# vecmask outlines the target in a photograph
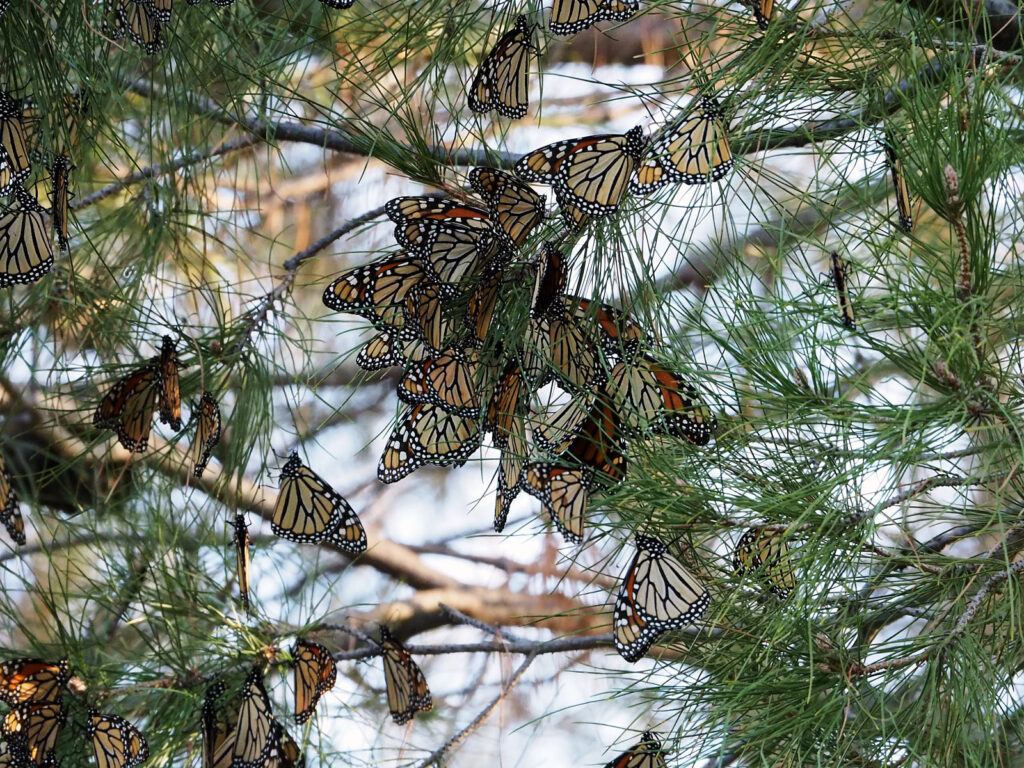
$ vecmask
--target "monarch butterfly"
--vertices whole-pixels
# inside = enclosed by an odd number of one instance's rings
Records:
[[[836,290],[841,322],[846,327],[853,330],[856,326],[855,316],[849,291],[848,274],[847,264],[837,252],[831,252],[830,257],[830,279]]]
[[[661,432],[684,438],[697,445],[707,445],[718,423],[701,401],[695,388],[655,360],[645,355],[635,360],[620,360],[611,370],[606,388],[625,425],[632,433]]]
[[[504,281],[504,271],[500,269],[489,269],[481,278],[470,294],[464,320],[465,324],[472,334],[473,343],[481,345],[486,341],[497,302]]]
[[[589,221],[591,217],[578,207],[562,202],[561,204],[560,211],[563,221],[571,233],[576,233],[582,230]]]
[[[542,316],[549,311],[556,299],[562,296],[568,277],[567,267],[561,251],[553,241],[548,241],[544,245],[538,266],[531,304],[530,315],[534,318]]]
[[[331,310],[359,315],[379,326],[400,329],[404,326],[403,308],[409,291],[426,279],[426,273],[418,260],[404,253],[400,253],[344,272],[329,285],[323,295],[323,303]]]
[[[667,546],[656,538],[636,534],[637,551],[623,578],[614,611],[614,643],[619,654],[629,662],[635,662],[647,653],[650,647],[664,632],[680,628],[697,620],[703,615],[710,603],[710,595],[706,588],[677,560],[668,554]]]
[[[94,426],[114,431],[123,447],[130,452],[144,452],[147,447],[152,424],[152,417],[160,397],[158,368],[152,362],[134,371],[118,381],[103,398],[93,417]]]
[[[239,585],[240,599],[247,614],[250,608],[249,592],[250,582],[250,560],[248,527],[243,513],[239,512],[235,516],[233,528],[233,537],[236,555],[236,567]]]
[[[168,24],[171,20],[172,0],[142,0],[142,4],[152,17],[162,24]]]
[[[540,500],[545,510],[565,539],[574,545],[582,542],[585,524],[585,514],[589,498],[589,492],[599,476],[617,482],[625,476],[625,456],[616,415],[606,403],[595,402],[579,432],[561,454],[558,463],[534,463],[527,465],[525,471],[526,491]]]
[[[886,159],[891,175],[896,195],[899,228],[906,233],[912,232],[913,226],[913,218],[909,190],[903,165],[896,153],[894,141],[887,134],[883,143]]]
[[[70,160],[67,155],[60,155],[55,161],[51,170],[52,189],[51,194],[51,215],[59,246],[62,251],[67,252],[69,248],[68,228],[69,200],[70,195],[69,186],[69,175],[71,168]]]
[[[722,178],[731,169],[733,162],[722,111],[717,101],[710,96],[702,96],[698,114],[685,116],[681,121],[666,126],[653,137],[645,158],[630,181],[630,190],[636,194],[648,194],[666,185],[680,182],[688,185],[709,183]]]
[[[433,354],[438,354],[447,347],[463,324],[452,313],[447,301],[451,298],[450,288],[437,283],[425,282],[418,285],[407,294],[405,305],[405,324],[409,336],[422,340]]]
[[[572,398],[550,417],[541,408],[534,411],[535,421],[533,432],[536,445],[547,452],[562,453],[574,439],[589,416],[594,403],[594,396],[583,397],[578,396]]]
[[[10,208],[0,216],[0,288],[20,283],[27,284],[35,282],[51,271],[54,263],[52,243],[48,234],[44,209],[29,198],[19,199],[19,206]]]
[[[178,432],[181,427],[181,400],[179,383],[178,364],[174,341],[169,336],[163,335],[160,360],[159,393],[159,417],[161,422],[169,425],[173,431]]]
[[[274,733],[271,752],[263,763],[263,768],[304,768],[305,760],[298,745],[279,723],[274,723]]]
[[[28,702],[60,702],[63,695],[63,689],[70,678],[70,669],[67,660],[62,660],[54,664],[37,658],[19,658],[0,663],[0,700],[12,706]]]
[[[100,713],[94,709],[89,711],[90,722],[87,728],[87,737],[92,743],[97,768],[132,768],[146,761],[150,755],[146,740],[138,728],[120,716]]]
[[[390,436],[377,468],[378,478],[385,483],[396,482],[427,463],[442,465],[462,465],[480,444],[480,430],[476,420],[446,412],[437,406],[426,404],[419,404],[411,407],[399,417],[398,424]]]
[[[148,55],[156,54],[165,47],[165,42],[162,36],[162,25],[151,13],[145,5],[134,0],[120,0],[117,10],[117,19],[121,36],[125,34]]]
[[[762,580],[771,592],[781,599],[787,599],[797,585],[791,564],[788,544],[781,532],[755,527],[745,532],[737,544],[733,558],[733,567],[738,575],[754,574]]]
[[[755,20],[759,27],[763,31],[767,29],[773,15],[774,7],[774,0],[753,0],[752,9]]]
[[[0,521],[16,544],[23,545],[27,542],[24,531],[24,521],[21,515],[16,493],[11,484],[11,476],[1,455],[0,457]],[[0,667],[0,683],[4,678],[3,667]]]
[[[480,226],[474,219],[460,220],[456,223],[432,219],[412,220],[406,225],[397,227],[406,235],[398,241],[415,256],[420,258],[427,274],[437,282],[456,285],[474,276],[490,263],[498,245],[489,220],[485,221],[486,227]],[[474,222],[474,226],[466,226],[466,221]]]
[[[554,34],[561,35],[575,34],[602,20],[622,21],[627,20],[639,10],[639,2],[635,0],[554,0],[549,27]]]
[[[648,731],[643,733],[639,742],[607,764],[604,768],[665,768],[666,764],[662,751],[661,743],[654,733]]]
[[[28,175],[30,171],[30,157],[22,109],[19,100],[0,90],[0,146],[5,154],[5,159],[10,169],[11,180],[7,183],[21,183]]]
[[[217,716],[217,700],[226,692],[223,681],[218,680],[208,687],[201,710],[202,758],[202,768],[229,768],[234,747],[235,723]]]
[[[504,528],[512,501],[516,498],[522,487],[522,475],[527,449],[524,413],[525,408],[522,398],[524,386],[522,368],[514,358],[509,360],[489,400],[484,426],[493,431],[493,444],[502,451],[499,466],[494,518],[494,530],[500,533]]]
[[[434,196],[407,196],[391,199],[385,206],[385,213],[396,225],[395,236],[400,243],[409,248],[419,247],[421,243],[418,238],[422,235],[422,231],[415,227],[405,226],[418,221],[428,221],[458,225],[485,232],[491,231],[491,223],[488,216],[488,212],[475,206],[451,199],[440,199]]]
[[[530,319],[523,365],[525,375],[539,386],[556,374],[560,384],[570,389],[586,391],[599,382],[603,374],[598,365],[597,346],[586,325],[580,322],[560,297],[553,302],[551,309],[540,317]]]
[[[609,215],[616,210],[627,188],[635,167],[640,161],[646,142],[641,126],[636,126],[623,135],[595,135],[554,143],[533,151],[519,159],[515,165],[515,173],[528,182],[551,183],[560,205],[571,205],[583,213],[596,217]]]
[[[262,768],[275,747],[275,720],[259,668],[254,666],[250,671],[243,686],[234,739],[231,768]]]
[[[606,355],[632,358],[642,345],[646,343],[646,334],[639,324],[627,313],[610,305],[579,297],[566,296],[564,298],[572,313],[583,322],[595,323],[600,331],[599,336],[602,349]]]
[[[14,766],[25,766],[54,764],[53,750],[59,733],[66,722],[66,713],[60,702],[44,702],[28,701],[13,706],[0,724],[0,736],[7,741]]]
[[[545,196],[539,195],[530,187],[512,175],[497,169],[480,167],[473,169],[468,176],[471,186],[487,205],[489,217],[505,232],[514,245],[521,246],[527,239],[532,231],[544,218]]]
[[[395,723],[401,725],[409,721],[417,711],[431,710],[432,704],[431,696],[424,676],[421,670],[401,643],[393,637],[387,627],[380,626],[380,646],[383,658],[386,691],[389,710]]]
[[[530,53],[537,51],[532,41],[533,26],[528,23],[525,16],[518,16],[512,29],[502,36],[495,46],[483,60],[468,93],[469,106],[473,111],[483,113],[495,108],[504,117],[515,119],[524,117],[528,111]]]
[[[298,638],[292,652],[294,669],[295,700],[294,715],[296,723],[300,725],[306,722],[313,713],[321,696],[332,688],[336,681],[336,665],[328,649],[318,643]]]
[[[459,415],[470,417],[479,415],[481,404],[477,389],[478,377],[481,371],[478,357],[474,349],[463,350],[455,348],[449,348],[436,357],[411,365],[406,371],[398,386],[397,393],[400,399],[410,404],[427,403]]]
[[[217,402],[209,391],[204,390],[201,396],[198,408],[198,416],[196,430],[192,445],[193,475],[198,478],[202,476],[212,455],[212,451],[219,441],[221,429],[221,413]]]
[[[403,365],[408,361],[415,361],[425,359],[426,351],[422,344],[410,338],[408,334],[385,331],[374,337],[363,346],[357,356],[356,362],[359,367],[368,371],[374,371],[393,366]]]
[[[281,472],[280,488],[271,524],[274,533],[287,539],[300,543],[328,542],[352,554],[365,552],[367,544],[365,532],[360,520],[347,501],[314,471],[303,465],[296,452],[292,452]]]

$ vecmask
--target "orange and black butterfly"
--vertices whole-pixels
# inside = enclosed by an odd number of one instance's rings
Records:
[[[636,359],[622,360],[612,368],[605,387],[617,409],[623,425],[633,434],[658,432],[684,438],[697,445],[704,445],[709,442],[718,424],[701,400],[695,388],[679,376],[649,356],[641,356]]]
[[[404,309],[407,296],[412,289],[428,278],[420,259],[400,253],[344,272],[329,285],[323,295],[323,303],[332,310],[359,315],[371,321],[376,327],[400,330],[404,324]]]
[[[400,399],[411,404],[424,403],[434,405],[454,414],[470,417],[479,416],[481,404],[478,388],[478,380],[481,368],[477,352],[471,348],[466,349],[450,348],[442,351],[439,355],[411,365],[406,371],[398,386],[397,393]]]
[[[93,415],[94,426],[114,431],[123,447],[130,452],[144,452],[147,448],[154,414],[160,395],[160,378],[158,364],[151,362],[119,380],[104,397]]]
[[[48,229],[45,210],[28,195],[19,195],[17,204],[0,212],[0,288],[20,284],[34,283],[52,270],[54,262],[53,246]]]
[[[536,48],[532,41],[534,26],[529,24],[525,16],[518,16],[512,30],[503,35],[483,60],[468,92],[468,102],[473,111],[483,113],[495,108],[502,116],[514,119],[525,117],[528,109],[529,91],[529,71],[531,54],[536,55]]]
[[[409,653],[399,641],[393,637],[386,627],[380,626],[380,646],[383,658],[386,690],[389,710],[395,723],[401,725],[412,719],[416,712],[431,710],[432,700],[424,675]]]
[[[752,9],[755,20],[762,32],[767,29],[773,16],[775,0],[753,0],[752,5]]]
[[[481,277],[479,281],[470,294],[464,320],[465,325],[473,336],[466,342],[481,347],[487,339],[488,334],[497,304],[503,286],[504,274],[503,269],[489,269]]]
[[[745,532],[737,544],[733,558],[734,569],[738,575],[752,574],[762,580],[769,590],[781,599],[787,599],[797,585],[790,557],[790,551],[784,535],[780,532],[754,527]]]
[[[0,149],[7,168],[7,186],[20,185],[28,176],[31,170],[31,164],[28,135],[22,102],[17,98],[0,90]]]
[[[60,155],[54,162],[51,172],[52,189],[51,194],[51,216],[59,247],[61,251],[67,252],[69,248],[68,223],[70,191],[70,177],[71,163],[67,155]]]
[[[19,658],[0,663],[0,700],[12,706],[27,702],[61,702],[64,688],[70,678],[70,670],[67,659],[54,663],[34,658]]]
[[[831,252],[830,257],[830,267],[829,278],[836,290],[841,322],[849,329],[856,329],[856,320],[849,288],[847,264],[837,252]]]
[[[486,168],[475,168],[470,173],[469,178],[472,189],[486,202],[490,219],[499,226],[516,246],[521,246],[527,239],[535,227],[544,219],[545,197],[536,193],[532,188],[512,175],[498,169]]]
[[[513,358],[507,364],[489,400],[485,420],[485,428],[491,431],[494,445],[501,450],[498,475],[494,516],[494,527],[496,532],[503,531],[509,512],[510,506],[521,490],[523,481],[522,474],[528,451],[525,416],[528,403],[524,395],[524,384],[522,370],[517,360]]]
[[[162,341],[161,354],[159,364],[160,377],[159,384],[159,417],[161,422],[169,425],[173,431],[178,432],[181,427],[181,399],[179,382],[178,363],[174,342],[170,336],[164,335]]]
[[[296,451],[292,453],[281,471],[280,489],[271,524],[274,534],[299,543],[328,542],[352,554],[358,554],[366,550],[367,542],[364,528],[358,516],[346,500],[339,494],[318,474],[303,464]]]
[[[569,219],[576,225],[581,214],[598,217],[611,215],[618,208],[646,146],[646,139],[640,126],[636,126],[623,135],[595,135],[553,143],[529,153],[518,160],[514,166],[516,174],[526,181],[551,184],[560,205],[570,207],[576,211]]]
[[[3,524],[11,538],[19,545],[24,545],[26,541],[24,529],[24,520],[21,514],[16,493],[11,484],[11,477],[4,460],[0,455],[0,524]]]
[[[666,763],[662,751],[661,743],[654,733],[648,731],[642,734],[640,742],[608,763],[604,768],[666,768]]]
[[[138,728],[120,716],[108,714],[101,714],[95,710],[90,710],[89,723],[87,727],[87,738],[91,741],[97,768],[133,768],[145,762],[149,756],[148,744]]]
[[[332,688],[336,681],[336,665],[329,651],[321,644],[299,638],[292,652],[293,657],[295,696],[294,718],[297,724],[303,724],[311,717],[321,696]]]
[[[219,407],[216,400],[209,391],[204,390],[199,401],[196,431],[192,445],[193,473],[195,477],[201,477],[212,455],[213,450],[219,441],[221,430],[221,416]]]
[[[623,21],[632,17],[639,9],[639,2],[635,0],[554,0],[552,7],[549,28],[554,34],[561,35],[575,34],[602,20]]]
[[[126,35],[148,55],[156,54],[164,48],[166,44],[163,35],[163,25],[156,16],[144,3],[133,0],[119,0],[116,9],[117,30],[112,30],[116,39]]]
[[[426,464],[461,466],[480,445],[481,435],[478,420],[446,412],[443,408],[429,404],[418,404],[411,407],[399,416],[398,423],[388,440],[377,469],[378,477],[383,483],[394,483]]]
[[[57,738],[67,719],[66,711],[60,702],[48,702],[28,701],[13,706],[0,723],[0,740],[6,741],[13,766],[17,768],[21,766],[46,766],[55,765],[54,749]]]
[[[913,217],[909,190],[903,165],[897,154],[895,144],[891,137],[887,134],[883,144],[887,162],[891,175],[896,197],[899,227],[903,232],[910,233],[913,229]]]
[[[236,566],[239,585],[240,597],[244,610],[248,613],[250,609],[249,591],[250,585],[250,560],[248,527],[246,522],[244,513],[238,512],[235,516],[233,527],[233,537],[236,555]]]
[[[690,185],[711,183],[723,177],[734,166],[722,110],[714,97],[703,96],[696,114],[685,115],[682,120],[666,126],[653,136],[643,160],[630,181],[630,190],[636,194],[648,194],[668,184],[679,183]]]
[[[637,552],[624,576],[614,609],[613,631],[616,650],[627,661],[634,662],[644,656],[656,640],[665,632],[683,627],[699,619],[710,605],[710,593],[678,560],[668,554],[668,546],[654,537],[636,534]]]
[[[280,734],[263,681],[263,677],[258,668],[254,666],[247,677],[242,689],[241,701],[238,711],[230,766],[234,768],[263,768],[277,746]]]

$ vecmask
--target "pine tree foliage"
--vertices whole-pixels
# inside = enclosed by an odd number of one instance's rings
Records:
[[[14,0],[0,14],[0,87],[26,110],[32,168],[24,189],[49,210],[51,166],[64,153],[71,159],[70,252],[55,251],[54,271],[33,284],[0,288],[0,446],[30,539],[0,552],[0,642],[4,656],[70,660],[69,720],[56,749],[64,767],[89,761],[82,734],[89,706],[126,717],[146,734],[150,765],[200,765],[200,714],[207,685],[218,678],[237,691],[255,661],[264,668],[273,705],[312,765],[468,763],[499,751],[464,737],[524,678],[537,687],[584,659],[598,687],[580,686],[579,715],[544,711],[543,697],[521,694],[511,719],[534,730],[612,724],[603,708],[618,705],[624,732],[597,751],[592,732],[572,745],[576,764],[601,765],[653,727],[665,742],[670,766],[1022,766],[1022,378],[1021,27],[998,3],[779,4],[764,31],[746,5],[645,2],[636,18],[567,40],[547,32],[548,5],[427,0],[358,0],[347,10],[307,0],[236,0],[232,5],[174,3],[155,54],[114,33],[133,0],[92,3]],[[719,426],[708,447],[662,436],[629,440],[627,481],[592,495],[584,547],[562,545],[532,502],[518,502],[508,528],[467,555],[444,532],[489,530],[491,494],[467,512],[452,485],[464,477],[493,484],[494,453],[477,454],[463,469],[423,470],[387,490],[371,477],[395,413],[394,377],[363,375],[353,363],[366,325],[324,309],[319,296],[338,272],[395,250],[383,205],[390,197],[436,190],[465,200],[472,166],[510,167],[525,152],[563,138],[669,125],[710,92],[722,103],[736,167],[722,181],[626,197],[616,214],[591,222],[572,247],[568,291],[616,304],[659,339],[658,359],[697,386]],[[663,636],[642,662],[626,667],[611,649],[611,606],[637,531],[655,535],[710,589],[711,606],[700,622]],[[328,479],[359,511],[372,546],[356,559],[331,546],[295,545],[269,535],[278,474],[293,448],[311,465],[346,467]],[[178,433],[155,423],[148,452],[132,457],[93,424],[93,411],[115,382],[158,355],[165,333],[176,341],[186,426]],[[529,117],[513,122],[470,112],[464,92],[485,52],[521,13],[541,28]],[[389,721],[375,636],[387,621],[423,665],[435,703],[402,735]],[[338,660],[339,686],[303,729],[291,725],[291,646],[307,634],[326,644]],[[197,480],[187,459],[202,391],[218,397],[224,426],[209,469]],[[239,511],[253,524],[252,613],[239,604],[231,522]],[[508,284],[496,323],[507,346],[526,328],[531,288],[526,279]],[[768,533],[782,562],[734,570],[735,547],[751,527]],[[885,141],[903,164],[913,226],[901,232]],[[628,59],[639,27],[649,65],[590,69],[595,50]],[[428,496],[440,523],[414,543],[404,529]],[[524,263],[564,227],[555,208],[523,250]],[[843,259],[852,317],[842,322],[830,254]],[[793,574],[793,592],[770,591],[772,568]],[[521,666],[487,665],[506,651],[526,658]],[[507,560],[520,543],[538,559]],[[508,577],[499,589],[482,568]]]

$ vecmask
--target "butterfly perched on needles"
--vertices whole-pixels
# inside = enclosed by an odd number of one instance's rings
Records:
[[[382,652],[388,708],[395,723],[401,725],[412,719],[416,712],[430,710],[432,706],[431,695],[422,671],[405,648],[390,632],[387,627],[381,625],[379,644]]]
[[[830,257],[830,263],[829,280],[835,288],[841,321],[844,326],[852,330],[857,326],[849,287],[847,264],[838,252],[831,252]]]
[[[19,196],[17,203],[0,212],[0,288],[18,284],[29,284],[37,281],[52,270],[54,262],[53,244],[49,234],[45,210],[28,196]]]
[[[584,538],[585,518],[590,490],[598,483],[619,482],[625,477],[626,469],[625,445],[622,437],[617,414],[603,398],[596,398],[576,435],[567,440],[567,445],[554,462],[535,462],[526,465],[524,490],[539,499],[547,513],[565,539],[574,544],[580,544]]]
[[[216,400],[209,391],[203,390],[197,410],[197,418],[196,431],[193,439],[192,448],[193,473],[196,478],[201,477],[212,455],[212,451],[219,441],[221,430],[221,416],[219,406]]]
[[[469,175],[470,185],[486,204],[490,218],[505,232],[515,246],[522,246],[532,231],[544,218],[545,196],[537,194],[531,187],[512,175],[497,169],[482,167],[472,169]]]
[[[178,383],[178,366],[174,342],[169,336],[164,336],[160,356],[119,380],[103,398],[94,414],[93,421],[95,426],[114,431],[123,447],[130,452],[144,452],[148,446],[153,414],[159,407],[161,421],[168,424],[176,431],[181,428],[180,411],[180,391]]]
[[[696,445],[704,445],[709,442],[718,423],[702,402],[694,387],[650,356],[643,355],[618,361],[612,368],[605,386],[625,427],[633,434],[656,432],[685,438]]]
[[[300,725],[306,722],[312,715],[321,696],[332,688],[336,681],[336,665],[329,651],[320,643],[298,638],[292,652],[294,672],[295,701],[294,714],[296,723]]]
[[[686,115],[680,120],[666,126],[653,136],[643,159],[629,183],[630,190],[636,194],[649,194],[668,184],[679,183],[692,185],[709,183],[723,178],[734,165],[722,111],[717,101],[709,96],[703,96],[695,113]]]
[[[0,722],[0,742],[6,742],[12,766],[46,766],[55,764],[53,751],[59,734],[67,720],[67,714],[61,702],[28,701],[13,706]]]
[[[528,153],[517,161],[514,168],[517,175],[527,182],[550,183],[561,206],[594,217],[608,216],[616,211],[628,187],[635,168],[640,162],[647,141],[641,126],[636,126],[623,135],[613,134],[595,135],[553,143]],[[574,228],[578,228],[580,215],[570,214],[566,221]]]
[[[625,752],[621,754],[607,764],[604,768],[665,768],[666,764],[662,750],[661,742],[654,733],[647,731],[642,734],[640,741]]]
[[[280,488],[271,523],[273,533],[299,543],[327,542],[356,555],[366,550],[367,543],[365,531],[358,517],[347,501],[330,486],[322,477],[302,463],[297,453],[293,452],[282,469]]]
[[[31,171],[31,160],[23,106],[23,101],[4,91],[0,91],[0,150],[2,150],[2,161],[7,170],[4,185],[0,185],[0,194],[6,194],[9,187],[22,184]]]
[[[525,389],[522,368],[517,359],[513,357],[507,363],[489,399],[485,417],[485,428],[491,431],[494,446],[501,451],[497,481],[494,521],[495,532],[503,531],[509,512],[510,506],[521,490],[523,481],[522,474],[528,450],[525,416],[529,403],[528,394]]]
[[[16,544],[22,545],[26,543],[24,520],[21,514],[16,492],[14,490],[11,483],[11,476],[4,459],[0,455],[0,524],[3,524],[9,535]]]
[[[654,537],[636,534],[637,551],[623,578],[615,606],[613,623],[614,643],[617,651],[626,661],[635,662],[647,653],[653,643],[665,632],[681,628],[699,619],[710,605],[710,593],[678,560],[668,554],[668,546]]]
[[[902,163],[896,151],[896,146],[891,135],[887,132],[882,143],[886,158],[886,162],[890,172],[896,196],[899,228],[907,234],[913,231],[913,215],[910,198],[909,188],[907,184],[905,171]]]
[[[639,2],[635,0],[554,0],[552,7],[549,28],[554,34],[561,35],[575,34],[602,20],[620,21],[629,20],[639,9]]]
[[[61,155],[55,160],[51,170],[51,216],[59,247],[61,251],[67,252],[69,248],[68,223],[70,191],[70,177],[71,163],[67,155]]]
[[[376,328],[400,330],[404,327],[406,299],[411,290],[427,280],[427,273],[419,258],[402,252],[344,272],[329,285],[323,295],[323,304],[335,311],[355,314],[368,319]]]
[[[239,585],[240,599],[243,605],[244,610],[248,613],[250,609],[249,590],[250,586],[250,559],[248,527],[244,513],[236,511],[233,527],[233,539],[236,556],[236,569]]]
[[[145,762],[149,756],[149,747],[143,735],[136,726],[118,715],[101,714],[93,708],[89,714],[89,722],[87,726],[87,737],[91,742],[97,768],[133,768]]]
[[[478,352],[472,348],[460,349],[456,347],[446,349],[436,356],[411,365],[406,371],[397,388],[398,398],[410,404],[426,403],[437,406],[448,412],[469,417],[480,416],[481,403],[478,388],[478,380],[481,370]]]
[[[153,55],[163,50],[166,44],[163,34],[163,24],[157,16],[161,14],[155,10],[155,6],[133,0],[110,0],[116,4],[114,25],[105,25],[105,29],[113,39],[122,39],[125,35],[148,55]]]
[[[392,483],[398,481],[425,464],[448,465],[462,465],[479,446],[481,440],[480,423],[475,419],[448,412],[436,405],[424,403],[411,406],[399,416],[397,425],[388,439],[385,449],[378,464],[377,474],[382,483]]]
[[[534,26],[529,24],[525,16],[518,16],[513,28],[501,37],[494,47],[483,60],[468,92],[468,101],[472,111],[484,113],[494,108],[502,116],[514,119],[525,117],[528,109],[529,89],[529,71],[531,54],[536,55],[536,48],[532,41]]]
[[[753,575],[760,579],[771,592],[781,599],[787,599],[797,585],[790,557],[790,551],[783,533],[758,527],[754,527],[745,532],[738,542],[733,555],[733,567],[738,575]]]

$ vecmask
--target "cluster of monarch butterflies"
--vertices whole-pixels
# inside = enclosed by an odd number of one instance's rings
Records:
[[[54,663],[32,658],[19,658],[0,663],[0,701],[9,706],[9,710],[0,722],[0,764],[12,768],[53,768],[58,764],[55,753],[58,737],[69,718],[63,702],[64,690],[71,676],[67,660]],[[85,738],[91,746],[97,768],[135,768],[149,757],[148,745],[142,733],[132,724],[118,715],[101,713],[90,707],[84,729]]]
[[[113,431],[124,448],[132,453],[143,453],[148,448],[154,413],[159,414],[159,420],[175,432],[182,428],[179,365],[175,341],[169,336],[163,335],[160,354],[116,381],[102,399],[93,416],[93,426]],[[193,406],[193,415],[196,425],[191,454],[194,476],[201,477],[220,438],[221,428],[221,414],[216,399],[209,391],[203,390],[198,405]]]
[[[67,252],[70,246],[68,224],[72,164],[67,149],[54,153],[52,161],[44,164],[49,178],[50,207],[43,207],[28,187],[37,159],[45,154],[38,146],[36,131],[39,120],[35,107],[30,101],[17,98],[3,90],[0,82],[0,288],[20,284],[34,283],[52,270],[54,262],[54,237],[61,251]],[[72,146],[76,143],[78,124],[85,109],[84,100],[76,94],[68,97],[65,117],[66,141]]]
[[[201,712],[202,768],[299,768],[305,765],[305,759],[298,746],[274,714],[260,668],[254,665],[250,670],[238,695],[229,702],[222,702],[226,689],[224,682],[218,679],[207,690]],[[404,647],[382,625],[379,646],[383,662],[387,703],[393,719],[397,724],[404,724],[418,711],[430,710],[432,702],[423,673]],[[313,715],[322,696],[334,687],[337,676],[336,663],[328,649],[315,641],[299,638],[292,650],[294,694],[294,719],[297,725],[305,724]]]
[[[379,333],[358,354],[357,363],[369,371],[400,364],[405,370],[396,391],[406,406],[378,464],[378,478],[387,484],[398,481],[425,464],[462,465],[478,447],[487,431],[501,454],[495,510],[495,530],[502,530],[512,501],[522,489],[540,499],[557,528],[572,542],[581,542],[589,488],[624,478],[626,438],[662,434],[685,438],[698,446],[709,442],[716,423],[692,386],[656,359],[650,336],[626,312],[567,292],[568,270],[560,244],[549,240],[533,259],[520,250],[544,216],[544,199],[516,177],[494,168],[475,168],[468,177],[471,186],[481,203],[422,197],[397,198],[385,207],[403,251],[344,273],[327,286],[322,299],[328,308],[367,318]],[[569,403],[549,419],[531,414],[534,395],[551,381],[569,395]],[[534,286],[524,333],[513,303],[503,301],[513,285],[532,278]]]

